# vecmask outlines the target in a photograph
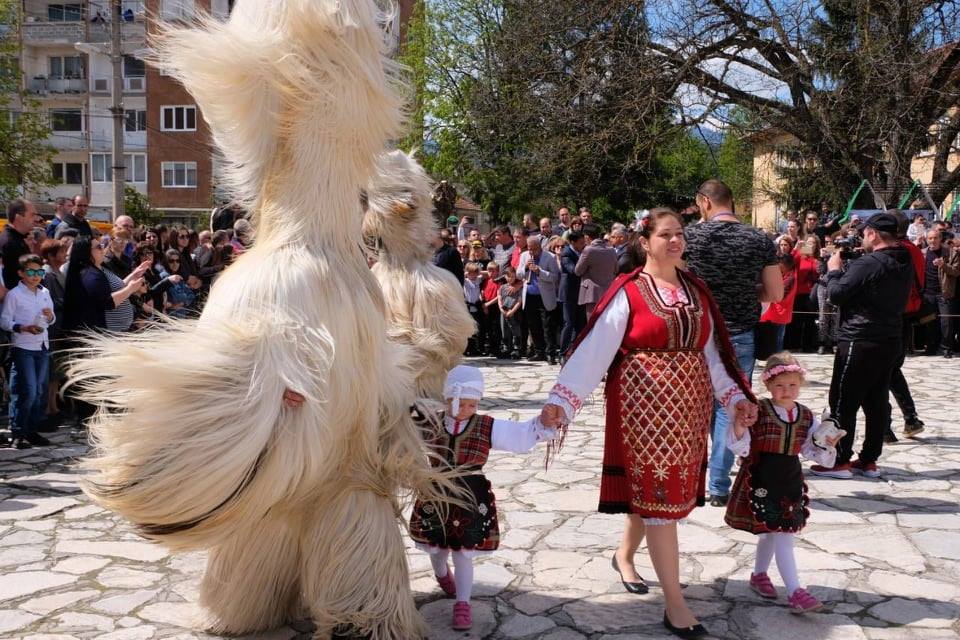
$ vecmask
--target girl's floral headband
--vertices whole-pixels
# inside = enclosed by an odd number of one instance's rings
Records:
[[[787,373],[798,373],[802,376],[806,377],[807,371],[798,364],[784,364],[780,365],[777,365],[768,370],[764,371],[761,377],[763,382],[765,383],[776,376]]]

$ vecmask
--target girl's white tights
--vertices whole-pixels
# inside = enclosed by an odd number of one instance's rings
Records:
[[[796,589],[801,588],[793,549],[795,536],[791,533],[768,533],[759,535],[754,573],[766,573],[774,556],[776,557],[777,568],[786,587],[788,595],[792,594]]]
[[[464,602],[469,602],[472,593],[473,575],[473,568],[472,559],[461,551],[453,551],[452,555],[454,567],[454,580],[457,592],[457,601]],[[447,563],[448,557],[452,553],[446,549],[442,549],[435,553],[430,554],[431,562],[436,576],[441,578],[447,575],[449,570]]]

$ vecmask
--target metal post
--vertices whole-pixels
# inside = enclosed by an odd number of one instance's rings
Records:
[[[122,97],[123,93],[123,82],[122,69],[123,57],[121,48],[122,32],[122,11],[121,0],[111,0],[111,49],[110,53],[112,64],[112,105],[110,110],[113,118],[112,165],[113,186],[112,213],[112,221],[124,214],[124,195],[125,177],[124,146],[123,142],[125,115]]]

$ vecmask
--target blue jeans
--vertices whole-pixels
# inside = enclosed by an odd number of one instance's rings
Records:
[[[784,324],[779,324],[781,325],[777,325],[776,342],[776,346],[775,353],[783,351],[784,347],[784,343],[786,330],[788,325]],[[738,357],[739,359],[739,352]],[[752,371],[752,364],[751,369]]]
[[[34,432],[44,416],[47,402],[49,363],[49,351],[45,349],[35,351],[13,347],[12,352],[13,364],[12,362],[10,385],[11,392],[10,413],[11,434],[15,437],[23,437]]]
[[[716,495],[725,496],[729,494],[731,485],[730,473],[734,460],[734,454],[726,447],[726,435],[731,422],[726,409],[715,402],[715,410],[711,440],[711,449],[709,463],[709,479],[708,490],[710,495]],[[755,345],[754,330],[743,333],[732,335],[731,339],[739,365],[748,381],[752,379],[755,361]]]

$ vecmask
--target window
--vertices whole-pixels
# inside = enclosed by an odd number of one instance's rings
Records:
[[[125,181],[133,183],[147,183],[147,177],[146,154],[125,154]]]
[[[162,176],[162,186],[168,188],[189,188],[197,186],[197,166],[196,162],[161,162]]]
[[[189,20],[194,17],[195,9],[195,0],[161,0],[161,17],[165,20]]]
[[[147,177],[146,154],[124,154],[125,174],[124,181],[132,183],[147,183]],[[91,181],[95,183],[109,183],[113,181],[112,153],[96,153],[91,155]]]
[[[50,113],[51,129],[55,132],[83,132],[83,124],[82,113],[80,109],[52,109]]]
[[[161,108],[161,131],[196,131],[196,106],[165,106]]]
[[[145,77],[145,63],[143,60],[127,55],[123,55],[123,77]]]
[[[68,4],[49,4],[47,8],[48,14],[48,20],[51,22],[77,22],[82,20],[82,6],[80,3]]]
[[[112,182],[112,154],[95,153],[97,154],[91,154],[91,181],[97,183]]]
[[[53,56],[49,58],[49,78],[55,78],[60,79],[67,78],[76,79],[85,77],[83,60],[81,56]]]
[[[83,163],[71,163],[55,162],[50,164],[54,184],[77,185],[83,184]]]
[[[135,132],[146,131],[146,110],[125,110],[125,132]]]

